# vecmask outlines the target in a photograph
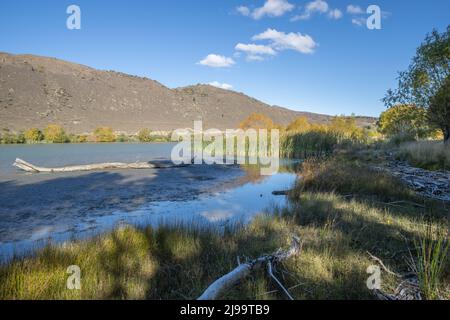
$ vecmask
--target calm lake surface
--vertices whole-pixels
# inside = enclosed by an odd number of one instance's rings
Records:
[[[40,166],[58,166],[116,161],[127,162],[169,159],[173,143],[140,144],[136,143],[121,143],[117,144],[13,145],[0,146],[0,259],[6,261],[15,254],[20,255],[51,242],[59,243],[69,239],[86,238],[111,229],[122,224],[140,225],[181,222],[222,226],[234,221],[247,222],[255,215],[269,209],[286,205],[286,196],[272,196],[273,191],[290,189],[295,181],[297,164],[290,161],[284,161],[278,174],[271,176],[260,176],[258,167],[214,165],[195,165],[177,168],[163,169],[93,171],[88,172],[33,174],[22,172],[11,165],[17,157]]]

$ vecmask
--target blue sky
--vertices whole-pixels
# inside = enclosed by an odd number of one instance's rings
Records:
[[[450,22],[450,0],[417,1],[401,0],[327,0],[304,1],[296,0],[174,0],[111,1],[101,0],[43,1],[5,0],[0,2],[0,51],[17,54],[26,53],[54,57],[106,70],[113,70],[148,77],[173,88],[198,83],[230,84],[234,90],[242,92],[268,103],[306,111],[330,114],[356,114],[377,116],[385,109],[380,100],[388,88],[395,85],[396,72],[406,68],[418,45],[433,28],[443,31]],[[365,26],[366,8],[373,3],[383,10],[382,30],[370,30]],[[73,3],[81,8],[81,30],[66,29],[67,7]],[[210,54],[217,55],[216,59],[205,59]]]

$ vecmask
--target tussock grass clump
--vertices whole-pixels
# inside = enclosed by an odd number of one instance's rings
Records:
[[[448,227],[449,211],[447,206],[441,202],[423,199],[416,195],[400,182],[381,172],[371,169],[361,163],[339,161],[335,158],[323,161],[310,159],[303,164],[302,178],[290,196],[294,204],[293,214],[297,224],[304,226],[312,226],[326,234],[334,233],[340,235],[339,247],[350,247],[352,254],[368,251],[376,255],[398,272],[416,272],[422,294],[426,298],[433,299],[444,296],[449,297],[448,293],[440,294],[442,288],[448,288],[450,273],[448,257]],[[407,259],[409,250],[417,252],[412,269]],[[393,291],[395,280],[387,274],[382,275],[387,278],[388,291]]]
[[[418,238],[415,242],[415,257],[411,255],[411,263],[413,270],[418,274],[420,288],[425,298],[430,300],[442,298],[443,290],[444,290],[449,288],[443,288],[443,274],[448,265],[449,236],[448,229],[440,228],[436,228],[432,223],[428,222],[423,225],[423,235]]]
[[[411,163],[412,165],[426,169],[435,170],[450,170],[450,144],[446,144],[440,141],[420,141],[416,142],[406,143],[399,147],[398,157]]]
[[[400,199],[405,200],[415,200],[416,197],[412,191],[399,181],[385,173],[368,167],[368,166],[357,161],[350,162],[342,159],[332,158],[325,160],[312,158],[305,161],[302,165],[302,177],[296,189],[299,192],[305,191],[316,192],[336,192],[343,195],[351,197],[355,196],[374,197],[381,201],[392,201]]]

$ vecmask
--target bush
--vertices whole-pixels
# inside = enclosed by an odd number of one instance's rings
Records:
[[[41,141],[45,138],[44,137],[42,133],[39,129],[35,128],[31,128],[27,130],[26,130],[24,134],[25,139],[27,143],[36,143]]]
[[[141,129],[138,134],[138,138],[140,142],[150,142],[151,140],[151,131],[149,129],[143,128],[145,129]]]
[[[1,133],[0,136],[0,143],[3,144],[20,144],[25,143],[25,137],[23,133],[12,133],[8,130],[4,130],[2,135]]]
[[[124,135],[126,134],[120,133],[122,134],[117,135],[116,140],[116,142],[129,142],[133,140],[130,136]]]
[[[47,126],[44,130],[44,138],[47,142],[54,143],[65,143],[69,140],[68,139],[64,130],[61,126],[53,124]]]
[[[94,135],[96,143],[97,142],[114,142],[116,138],[112,128],[108,127],[99,127],[94,130]]]

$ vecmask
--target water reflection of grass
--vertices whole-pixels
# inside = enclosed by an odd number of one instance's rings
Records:
[[[236,266],[238,255],[241,261],[259,256],[289,245],[292,234],[298,234],[304,241],[302,253],[278,266],[277,274],[296,299],[362,299],[373,298],[366,286],[367,266],[374,264],[365,251],[378,256],[392,269],[400,273],[408,271],[408,249],[414,250],[417,240],[429,237],[423,226],[425,221],[447,236],[448,209],[443,204],[423,199],[413,194],[392,178],[369,169],[365,165],[328,160],[324,162],[310,161],[303,165],[303,178],[290,195],[291,207],[276,210],[274,215],[258,216],[251,224],[228,227],[222,232],[193,225],[162,226],[156,229],[148,227],[139,228],[127,227],[88,241],[76,242],[56,247],[48,247],[28,259],[18,259],[0,269],[0,298],[58,299],[101,298],[128,299],[176,299],[197,298],[210,283]],[[264,271],[258,271],[224,295],[225,299],[270,299],[285,298]],[[81,266],[83,288],[79,291],[66,290],[66,268],[73,264]],[[445,288],[449,285],[448,256],[443,259],[444,267],[431,297],[446,296]],[[382,273],[382,282],[384,290],[393,290],[397,279],[386,273]],[[398,205],[390,205],[394,201],[405,201]]]

